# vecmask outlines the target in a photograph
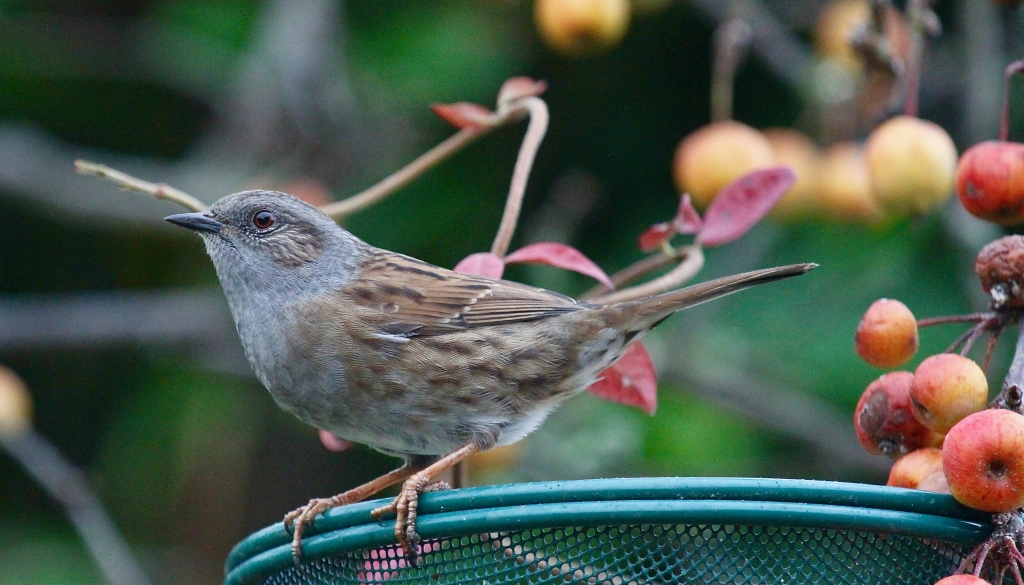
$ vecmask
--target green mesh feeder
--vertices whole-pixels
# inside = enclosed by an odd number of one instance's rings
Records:
[[[255,533],[237,545],[227,559],[225,584],[489,584],[667,585],[671,583],[766,584],[797,583],[931,584],[955,569],[965,555],[991,532],[990,516],[959,505],[948,495],[867,485],[816,481],[713,478],[637,478],[523,484],[462,489],[422,495],[418,530],[423,539],[418,566],[408,566],[395,542],[393,520],[373,521],[369,511],[386,500],[341,507],[325,513],[306,534],[301,568],[294,567],[289,536],[279,523]]]

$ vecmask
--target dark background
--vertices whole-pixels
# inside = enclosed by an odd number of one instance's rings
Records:
[[[809,32],[824,1],[639,1],[625,40],[605,54],[583,59],[563,57],[545,48],[534,28],[531,2],[512,0],[425,2],[183,0],[179,1],[0,1],[0,361],[22,375],[34,395],[36,428],[84,472],[157,583],[215,583],[230,545],[312,497],[333,494],[391,468],[397,462],[360,446],[339,454],[326,451],[312,430],[277,409],[245,364],[210,263],[198,239],[161,221],[179,208],[73,172],[72,161],[80,156],[181,188],[207,201],[253,186],[327,192],[340,199],[376,182],[453,132],[427,109],[434,102],[471,101],[491,105],[503,79],[522,74],[547,81],[551,123],[528,186],[522,221],[512,247],[543,240],[570,242],[611,272],[641,258],[635,239],[648,225],[671,218],[679,199],[669,171],[678,140],[708,122],[711,36],[717,23],[737,11],[780,23],[784,41],[798,47],[797,59],[779,61],[770,49],[755,49],[736,77],[735,118],[755,127],[794,126],[823,141]],[[901,298],[920,318],[985,308],[972,271],[974,253],[1000,230],[966,216],[954,198],[945,208],[926,216],[866,226],[835,217],[784,223],[767,220],[737,243],[710,250],[701,279],[773,264],[814,260],[821,268],[797,280],[743,293],[673,318],[646,339],[660,373],[658,413],[654,416],[585,396],[572,400],[518,447],[470,467],[473,483],[635,475],[773,476],[884,482],[888,464],[859,450],[850,417],[861,390],[879,374],[854,354],[852,334],[864,309],[878,296]],[[373,244],[445,266],[491,246],[524,124],[488,136],[382,203],[347,220],[346,227]],[[1024,52],[1023,13],[978,0],[939,1],[945,34],[930,45],[922,86],[922,116],[946,127],[960,149],[996,135],[1003,65]],[[58,506],[8,457],[0,452],[0,583],[97,583],[101,578]],[[592,285],[586,278],[547,268],[513,267],[506,276],[576,295]],[[950,326],[924,331],[920,357],[943,350],[960,330]],[[1024,83],[1017,84],[1012,137],[1024,139]],[[989,374],[994,389],[1005,371],[1011,344],[1003,340]]]

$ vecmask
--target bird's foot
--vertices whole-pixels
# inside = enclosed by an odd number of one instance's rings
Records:
[[[317,516],[330,509],[351,503],[346,497],[348,492],[328,498],[312,498],[309,503],[294,510],[284,516],[284,529],[292,534],[291,550],[296,566],[299,566],[301,558],[301,544],[303,532],[307,526],[312,526]]]
[[[418,559],[418,551],[417,546],[421,540],[416,530],[418,499],[421,493],[451,489],[447,482],[438,482],[428,485],[431,476],[421,471],[406,480],[399,495],[391,503],[376,509],[371,512],[372,517],[378,520],[384,516],[394,513],[396,517],[394,533],[397,540],[402,549],[404,556],[411,566],[416,566]]]

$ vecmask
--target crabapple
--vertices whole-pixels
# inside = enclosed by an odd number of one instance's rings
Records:
[[[596,54],[612,48],[620,42],[627,29],[630,17],[630,8],[628,0],[536,0],[534,15],[537,28],[545,43],[554,50],[573,57],[580,57]]]
[[[987,141],[972,146],[961,156],[957,167],[956,178],[957,193],[964,208],[974,216],[1003,225],[1016,225],[1024,222],[1024,144],[1004,141]]]
[[[933,446],[916,450],[902,457],[896,461],[891,469],[886,485],[894,487],[900,487],[912,489],[917,489],[924,480],[936,472],[942,472],[942,450]]]
[[[897,300],[879,299],[872,304],[865,313],[856,330],[855,337],[855,347],[858,354],[866,363],[879,368],[889,368],[901,366],[906,363],[915,355],[919,345],[918,329],[915,317],[903,303]]]
[[[956,181],[957,155],[956,147],[946,131],[934,123],[910,116],[895,116],[880,125],[869,135],[864,150],[874,196],[882,208],[901,214],[925,213],[945,202],[952,195]]]
[[[941,436],[934,434],[917,420],[911,413],[910,398],[910,388],[913,376],[910,372],[898,371],[885,374],[870,384],[863,393],[855,410],[854,420],[855,430],[858,440],[870,454],[885,454],[895,458],[924,447],[935,446],[941,441]]]
[[[1024,236],[1010,235],[995,240],[983,247],[976,257],[975,270],[979,277],[983,290],[991,296],[995,307],[1024,307]]]
[[[31,425],[31,412],[32,408],[30,395],[23,381],[12,371],[0,364],[0,434],[7,435],[18,435],[30,429]]]
[[[922,361],[914,372],[910,393],[910,398],[913,415],[925,426],[938,433],[946,433],[958,422],[967,416],[985,408],[988,395],[988,384],[984,372],[973,360],[956,354],[944,353],[931,356]]]
[[[881,211],[871,192],[870,178],[864,163],[863,153],[859,146],[852,142],[841,142],[822,151],[816,178],[817,195],[824,213],[827,217],[845,220],[871,222],[881,218]]]
[[[1001,409],[988,409],[967,416],[950,430],[942,449],[942,466],[952,494],[961,504],[984,511],[995,513],[1012,511],[1024,505],[1024,417],[1012,411]]]
[[[679,192],[689,193],[695,206],[703,209],[727,185],[750,171],[775,165],[775,158],[770,144],[762,133],[741,123],[733,121],[722,121],[705,126],[688,135],[678,144],[673,163],[673,176]]]

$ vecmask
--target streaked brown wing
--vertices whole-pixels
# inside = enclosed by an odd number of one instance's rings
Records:
[[[455,273],[400,254],[377,250],[359,267],[360,278],[352,282],[341,291],[358,304],[378,311],[392,319],[383,333],[406,336],[415,335],[435,335],[480,326],[533,320],[582,309],[581,305],[567,296],[513,282]]]

